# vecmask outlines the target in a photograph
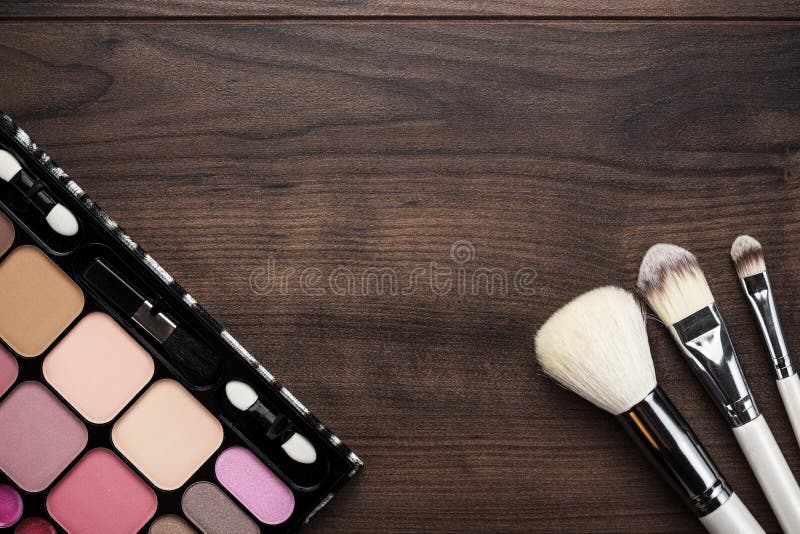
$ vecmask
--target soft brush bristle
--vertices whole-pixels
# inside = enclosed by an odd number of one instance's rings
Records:
[[[646,397],[657,385],[642,311],[634,295],[618,287],[607,286],[592,290],[574,299],[553,314],[538,331],[535,341],[536,356],[543,370],[556,381],[593,404],[613,414],[623,413]]]
[[[669,244],[656,244],[649,249],[643,259],[640,267],[637,285],[637,290],[664,323],[670,326],[714,302],[714,298],[696,258],[692,253],[678,246]]]
[[[731,256],[734,262],[739,278],[744,278],[765,272],[766,267],[761,244],[755,239],[747,235],[740,235],[733,243],[731,249]]]

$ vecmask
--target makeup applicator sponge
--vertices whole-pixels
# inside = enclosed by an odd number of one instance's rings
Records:
[[[274,413],[261,402],[255,390],[247,384],[237,380],[227,382],[225,389],[226,397],[233,406],[240,411],[251,414],[258,419],[261,424],[267,431],[267,436],[278,441],[287,455],[295,461],[302,464],[312,464],[316,462],[317,456],[316,450],[309,440],[295,430],[282,415]]]
[[[56,201],[41,182],[27,175],[15,157],[5,150],[0,150],[0,179],[12,185],[29,198],[30,202],[44,215],[49,226],[58,234],[69,237],[77,234],[79,227],[77,219],[66,207]]]
[[[0,149],[0,178],[4,181],[8,182],[22,170],[22,168],[18,161],[8,152]]]

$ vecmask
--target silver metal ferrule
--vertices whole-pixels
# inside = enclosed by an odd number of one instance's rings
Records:
[[[628,411],[617,416],[622,425],[638,445],[648,459],[695,513],[699,517],[709,514],[726,502],[733,492],[687,423],[658,385],[648,396]]]
[[[746,278],[741,278],[740,281],[748,301],[755,316],[763,336],[765,343],[773,364],[777,379],[783,379],[795,374],[782,331],[769,279],[766,271]]]
[[[177,324],[168,317],[162,313],[154,313],[154,307],[149,301],[144,300],[132,318],[134,321],[146,330],[162,344],[167,340],[177,327]]]
[[[733,428],[746,424],[760,415],[734,349],[728,330],[716,305],[712,304],[674,324],[669,329],[693,371]]]

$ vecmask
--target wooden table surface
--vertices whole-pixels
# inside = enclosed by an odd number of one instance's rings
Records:
[[[0,108],[12,115],[61,165],[281,380],[365,459],[366,467],[314,521],[309,532],[698,532],[700,525],[655,475],[611,417],[543,378],[532,361],[532,336],[549,314],[576,294],[605,283],[633,287],[641,257],[650,245],[662,241],[679,243],[697,253],[734,335],[745,371],[791,467],[800,475],[800,453],[779,400],[770,366],[737,284],[727,250],[738,233],[750,233],[763,242],[791,348],[800,355],[800,279],[798,275],[800,215],[800,4],[781,2],[564,0],[331,2],[104,0],[81,1],[5,0],[0,7]],[[657,323],[649,325],[659,381],[686,416],[738,493],[768,531],[778,527],[729,430]]]

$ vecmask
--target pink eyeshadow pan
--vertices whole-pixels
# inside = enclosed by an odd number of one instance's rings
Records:
[[[0,397],[13,385],[18,375],[18,365],[14,357],[0,345]]]
[[[103,424],[113,419],[132,398],[147,384],[154,372],[154,362],[150,355],[109,316],[103,313],[95,312],[84,317],[48,355],[43,362],[43,376],[79,413],[92,423]]]
[[[215,470],[218,480],[231,494],[261,522],[270,525],[277,525],[286,521],[291,515],[294,509],[295,503],[292,491],[248,449],[237,446],[229,448],[218,456],[215,466]]]
[[[97,448],[88,452],[54,488],[47,497],[47,510],[60,526],[70,533],[101,533],[136,534],[155,513],[158,503],[154,491],[109,449]]]
[[[20,487],[28,492],[38,492],[46,489],[80,452],[85,447],[88,437],[87,429],[79,419],[60,402],[45,386],[38,382],[24,382],[14,388],[0,405],[0,454],[0,469]]]
[[[0,257],[9,250],[13,243],[15,236],[15,230],[13,224],[4,214],[0,213]]]

